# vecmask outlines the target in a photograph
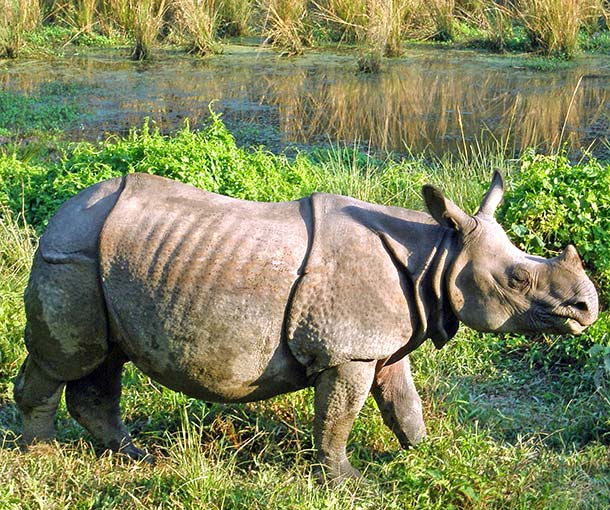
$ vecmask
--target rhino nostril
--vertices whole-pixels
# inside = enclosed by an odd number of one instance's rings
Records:
[[[577,310],[581,312],[589,312],[589,306],[587,302],[583,301],[580,301],[575,303],[571,306]]]

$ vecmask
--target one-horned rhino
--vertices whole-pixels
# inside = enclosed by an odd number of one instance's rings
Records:
[[[314,436],[320,465],[331,480],[359,475],[346,458],[346,444],[352,425],[370,390],[378,404],[384,420],[404,446],[419,442],[425,432],[421,403],[411,376],[408,354],[428,338],[440,349],[456,332],[460,321],[482,332],[579,333],[596,319],[598,308],[597,292],[585,273],[575,248],[569,245],[558,257],[546,259],[530,255],[513,246],[492,215],[503,197],[503,179],[497,171],[476,215],[470,217],[433,186],[424,186],[423,195],[429,214],[388,206],[375,205],[343,196],[319,194],[287,203],[260,203],[232,199],[153,175],[135,174],[94,184],[66,202],[50,221],[37,249],[25,298],[27,321],[25,340],[29,353],[15,381],[15,397],[24,419],[23,441],[50,439],[54,435],[53,419],[64,385],[68,410],[103,446],[139,459],[146,454],[135,446],[120,416],[121,370],[129,360],[157,382],[197,398],[219,402],[248,402],[314,386]]]

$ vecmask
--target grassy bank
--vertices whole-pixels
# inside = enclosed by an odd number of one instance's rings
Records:
[[[565,240],[576,242],[598,284],[607,280],[604,232],[610,231],[610,165],[595,161],[572,164],[562,157],[527,154],[507,168],[500,157],[471,162],[411,160],[376,160],[356,152],[340,150],[298,155],[292,160],[263,151],[239,148],[218,117],[202,133],[185,129],[167,138],[147,128],[96,145],[80,143],[50,157],[16,153],[0,155],[0,435],[0,509],[137,508],[343,508],[602,509],[610,502],[610,352],[607,313],[584,336],[528,339],[514,336],[492,337],[463,328],[441,352],[425,345],[413,354],[414,375],[424,402],[429,437],[419,448],[403,451],[384,426],[372,400],[368,401],[354,428],[350,444],[352,461],[367,474],[368,482],[348,484],[333,492],[316,486],[310,471],[312,457],[312,392],[306,391],[255,404],[222,406],[202,403],[157,386],[129,365],[124,376],[123,414],[138,443],[156,453],[159,462],[154,467],[130,463],[106,453],[99,459],[89,438],[61,407],[58,419],[58,443],[37,446],[24,456],[15,446],[21,426],[12,399],[12,379],[25,353],[21,338],[24,320],[21,298],[37,236],[58,205],[81,188],[105,178],[135,171],[157,173],[237,197],[259,200],[289,200],[318,190],[341,193],[376,202],[421,208],[420,189],[424,182],[435,183],[471,213],[478,204],[494,165],[509,175],[510,192],[502,212],[504,225],[515,241],[538,253],[552,254]],[[589,227],[592,213],[599,231]]]
[[[492,0],[321,0],[317,1],[257,0],[2,0],[0,12],[0,57],[15,57],[33,47],[68,43],[101,45],[132,44],[132,57],[138,59],[148,58],[154,46],[161,43],[179,45],[188,51],[204,55],[221,51],[220,41],[226,37],[255,37],[289,55],[300,54],[308,47],[323,45],[359,45],[363,70],[374,70],[380,58],[401,55],[405,40],[432,40],[444,43],[452,42],[499,51],[523,51],[570,59],[581,49],[607,52],[610,48],[608,25],[610,8],[605,0],[522,0],[511,2]]]

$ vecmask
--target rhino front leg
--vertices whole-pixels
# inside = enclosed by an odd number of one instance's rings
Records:
[[[380,410],[385,423],[394,433],[403,447],[413,446],[419,443],[425,435],[426,431],[422,411],[421,401],[412,378],[408,355],[401,360],[387,366],[382,366],[377,370],[372,388],[372,392]]]
[[[325,370],[318,377],[315,384],[315,407],[314,436],[317,449],[317,456],[320,466],[325,471],[321,474],[324,480],[334,483],[349,478],[357,478],[361,474],[352,466],[347,458],[346,449],[348,437],[355,419],[362,407],[370,390],[375,372],[376,362],[372,362],[352,362]]]

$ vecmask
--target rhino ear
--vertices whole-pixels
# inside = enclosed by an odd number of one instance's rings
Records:
[[[468,231],[470,226],[474,220],[450,200],[445,197],[439,189],[431,185],[424,185],[422,189],[424,200],[428,210],[432,216],[440,225],[462,231]]]
[[[477,215],[484,215],[493,216],[496,209],[502,200],[504,192],[504,180],[500,172],[496,169],[494,172],[490,186],[487,192],[483,198]]]

